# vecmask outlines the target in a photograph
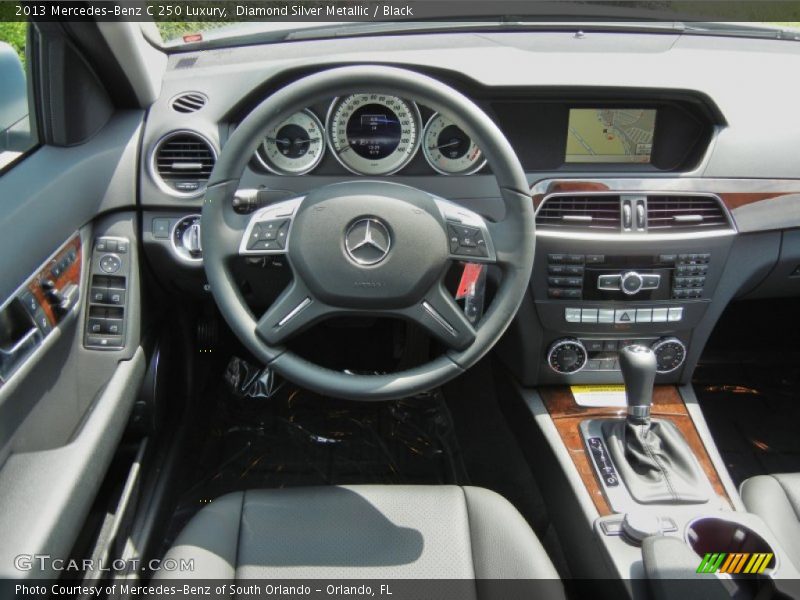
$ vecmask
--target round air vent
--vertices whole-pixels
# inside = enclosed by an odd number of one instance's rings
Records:
[[[151,169],[153,177],[161,189],[169,194],[181,197],[192,197],[202,194],[216,161],[216,151],[210,141],[196,132],[186,131],[176,131],[166,135],[157,143],[151,158]]]
[[[208,100],[207,96],[198,92],[190,92],[181,94],[172,99],[171,104],[172,109],[177,112],[186,114],[198,111],[204,107]]]

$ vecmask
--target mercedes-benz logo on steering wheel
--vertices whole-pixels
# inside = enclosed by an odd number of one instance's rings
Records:
[[[388,255],[391,245],[391,237],[388,227],[376,217],[360,218],[349,226],[345,234],[345,248],[350,258],[359,265],[367,266],[379,263]]]

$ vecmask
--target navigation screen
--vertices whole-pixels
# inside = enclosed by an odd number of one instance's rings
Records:
[[[570,163],[650,163],[656,115],[656,109],[607,109],[570,109],[565,162]]]

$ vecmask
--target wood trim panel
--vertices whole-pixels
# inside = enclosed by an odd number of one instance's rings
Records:
[[[601,418],[620,417],[624,415],[624,409],[610,408],[584,408],[575,403],[571,390],[567,387],[545,387],[539,389],[540,395],[571,458],[600,516],[610,515],[612,512],[584,446],[579,428],[582,421],[591,418]],[[703,470],[710,481],[715,492],[731,506],[730,500],[682,399],[676,387],[672,386],[655,386],[652,413],[660,418],[671,421],[679,430],[696,456]]]
[[[41,281],[48,280],[53,282],[58,290],[62,290],[71,284],[80,286],[81,280],[82,250],[80,237],[77,235],[68,242],[52,259],[48,261],[32,279],[27,286],[28,291],[34,296],[45,314],[51,326],[55,325],[59,322],[60,318],[54,311],[51,304],[47,299],[44,290],[41,285]],[[53,268],[58,266],[63,259],[68,256],[73,251],[75,257],[67,268],[56,277],[53,276]]]

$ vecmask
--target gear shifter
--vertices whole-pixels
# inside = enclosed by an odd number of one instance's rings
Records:
[[[657,361],[654,353],[650,348],[639,345],[631,345],[623,348],[619,353],[619,362],[625,384],[629,418],[649,420],[651,411],[653,387],[657,368]]]
[[[709,501],[703,483],[705,476],[690,448],[678,430],[669,420],[651,419],[651,409],[653,398],[653,389],[657,366],[655,355],[650,348],[638,345],[623,347],[619,354],[619,361],[625,385],[628,410],[625,420],[614,419],[603,422],[602,431],[612,460],[632,497],[638,502],[644,504],[680,504],[703,503]]]

